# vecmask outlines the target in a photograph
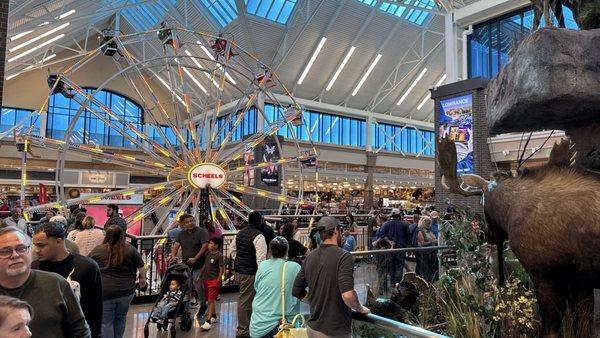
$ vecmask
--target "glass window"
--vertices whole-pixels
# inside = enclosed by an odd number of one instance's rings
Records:
[[[344,117],[340,119],[342,119],[342,144],[345,145],[351,145],[350,139],[351,127],[350,118]]]
[[[332,130],[331,121],[331,115],[325,114],[323,114],[322,119],[322,131],[323,131],[322,135],[322,139],[321,141],[325,143],[331,143],[331,128]]]
[[[250,14],[254,15],[282,24],[286,24],[293,10],[297,0],[245,0],[246,6],[246,11]]]
[[[2,107],[0,114],[0,133],[6,131],[22,121],[25,121],[20,129],[16,130],[17,133],[26,133],[29,131],[29,127],[33,126],[32,134],[39,135],[39,133],[41,122],[41,117],[38,115],[32,115],[29,119],[25,120],[25,119],[33,110],[20,109],[16,108]]]
[[[380,10],[418,25],[423,25],[431,15],[429,11],[436,7],[434,0],[399,0],[395,1],[383,1],[379,6]],[[367,6],[373,7],[377,4],[377,0],[356,0]],[[413,7],[408,10],[406,6]],[[399,5],[400,2],[407,6]]]
[[[531,5],[502,16],[489,20],[474,27],[474,33],[468,37],[468,74],[470,78],[481,76],[486,78],[490,78],[495,76],[509,60],[512,50],[521,43],[522,40],[532,32],[534,14]],[[567,28],[578,29],[570,10],[563,5],[563,15]],[[542,17],[540,24],[543,27],[544,21]],[[557,25],[557,19],[553,18],[555,25]]]
[[[237,18],[237,8],[234,0],[201,0],[202,5],[207,9],[215,21],[222,27],[224,27],[231,22]]]
[[[340,133],[340,125],[339,121],[341,117],[338,116],[334,117],[331,124],[330,131],[331,143],[336,144],[341,144]]]
[[[97,104],[90,104],[90,108],[82,112],[74,125],[71,142],[87,143],[104,146],[129,147],[137,147],[136,143],[126,138],[124,134],[136,139],[137,135],[123,125],[122,121],[126,121],[138,130],[143,130],[143,109],[135,102],[128,98],[109,91],[99,91],[93,96],[106,106],[118,117],[111,117],[102,112]],[[46,135],[51,138],[64,139],[66,130],[80,107],[78,101],[85,102],[86,98],[80,94],[72,99],[67,99],[61,94],[54,94],[50,97],[48,109],[48,122],[46,128]],[[112,126],[105,123],[103,119],[111,121]],[[84,89],[88,93],[92,93],[94,89]]]
[[[175,4],[177,0],[163,0],[161,1],[149,2],[137,4],[134,6],[128,6],[122,10],[122,14],[131,25],[139,31],[145,31],[156,26],[161,21],[162,21],[167,11],[171,9]]]
[[[358,120],[354,119],[351,119],[350,130],[350,145],[353,146],[358,147],[359,145],[359,132],[358,134],[359,127]]]

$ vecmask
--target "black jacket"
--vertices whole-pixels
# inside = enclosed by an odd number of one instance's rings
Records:
[[[256,252],[253,241],[257,236],[262,234],[260,230],[252,226],[247,226],[239,231],[236,237],[236,255],[234,263],[234,271],[241,274],[250,275],[255,275],[257,271]]]

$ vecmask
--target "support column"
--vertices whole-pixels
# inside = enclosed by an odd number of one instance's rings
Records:
[[[5,59],[6,53],[7,31],[8,22],[9,6],[9,1],[0,1],[0,108],[2,105],[3,89],[5,74]]]
[[[368,211],[373,206],[374,190],[373,184],[374,180],[374,173],[376,165],[377,154],[371,151],[367,151],[366,156],[367,154],[367,159],[365,169],[366,174],[367,172],[367,178],[365,186],[364,203],[364,209]]]
[[[372,127],[374,120],[374,118],[370,115],[369,115],[366,120],[366,143],[365,141],[366,149],[367,153],[372,152]]]
[[[454,14],[452,11],[444,15],[445,19],[445,64],[446,72],[447,76],[446,83],[452,83],[458,81],[458,65],[457,32],[457,28],[454,22]]]

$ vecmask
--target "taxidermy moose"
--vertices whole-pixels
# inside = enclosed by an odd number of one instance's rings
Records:
[[[463,175],[457,178],[456,171],[457,158],[454,142],[447,139],[437,140],[437,159],[443,173],[442,183],[450,192],[466,196],[483,195],[485,217],[488,224],[488,242],[497,245],[499,255],[500,283],[503,279],[503,260],[501,255],[503,243],[507,239],[512,250],[533,281],[541,318],[541,336],[546,337],[557,337],[567,305],[581,315],[575,320],[578,337],[590,337],[593,324],[593,288],[600,288],[600,192],[600,175],[573,165],[574,154],[569,140],[553,145],[547,164],[533,169],[524,169],[515,176],[508,172],[495,173],[489,181],[477,175]]]

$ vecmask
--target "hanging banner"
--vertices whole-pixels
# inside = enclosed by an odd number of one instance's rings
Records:
[[[46,204],[48,201],[48,196],[47,189],[45,185],[40,183],[39,185],[39,189],[38,200],[39,204]]]
[[[272,186],[279,186],[280,182],[279,181],[281,165],[275,163],[280,159],[280,155],[274,135],[266,138],[260,145],[257,150],[257,162],[262,163],[269,163],[269,165],[260,169],[260,180],[263,185]]]
[[[457,154],[457,175],[474,173],[473,155],[472,122],[472,94],[440,100],[439,131],[439,138],[448,137],[455,142]]]

